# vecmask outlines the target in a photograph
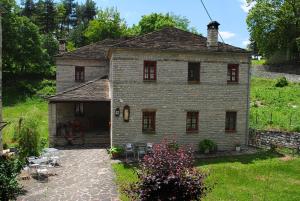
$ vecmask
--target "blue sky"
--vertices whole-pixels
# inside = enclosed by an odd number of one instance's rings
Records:
[[[160,12],[164,13],[169,12],[187,17],[190,21],[192,26],[196,27],[199,32],[206,36],[206,26],[210,20],[206,14],[200,0],[96,0],[98,8],[115,7],[120,11],[121,15],[126,21],[128,25],[136,24],[140,20],[141,16],[155,12]],[[245,47],[249,38],[249,34],[247,30],[246,21],[245,23],[248,8],[245,0],[203,0],[213,20],[217,20],[221,24],[220,31],[225,42],[240,47]],[[79,2],[83,2],[86,0],[79,0]]]

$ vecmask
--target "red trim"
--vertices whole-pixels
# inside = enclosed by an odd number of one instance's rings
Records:
[[[146,131],[154,132],[155,130],[156,125],[155,124],[155,120],[156,112],[143,112],[142,115],[142,130],[148,132]],[[144,122],[147,118],[147,122],[148,126],[149,127],[145,128]],[[149,119],[151,122],[151,124],[149,124]]]
[[[148,81],[155,81],[157,77],[156,73],[157,71],[157,62],[155,61],[144,61],[143,79],[143,80]],[[152,79],[151,78],[151,68],[155,69],[153,70],[154,72],[153,71],[154,75]],[[147,73],[147,78],[146,76]]]
[[[228,64],[227,80],[227,83],[238,83],[239,81],[239,64]],[[233,80],[233,74],[232,76],[233,70],[235,70],[235,80]],[[228,79],[228,74],[230,77],[230,79]]]
[[[199,112],[187,112],[186,127],[186,131],[189,132],[194,132],[199,130]],[[196,118],[196,127],[194,128],[192,128],[188,121],[189,120],[191,120],[192,121],[195,116]]]

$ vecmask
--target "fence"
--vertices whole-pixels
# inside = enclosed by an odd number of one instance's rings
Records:
[[[255,111],[251,111],[250,116],[250,127],[255,129],[264,130],[270,130],[268,129],[278,130],[293,131],[300,132],[300,115],[298,111],[297,112],[289,111],[281,111],[283,110],[275,111],[277,110],[269,111],[261,111],[257,110]]]

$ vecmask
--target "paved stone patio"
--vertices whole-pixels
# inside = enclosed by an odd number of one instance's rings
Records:
[[[21,201],[62,201],[117,201],[118,199],[117,188],[114,182],[114,175],[109,157],[105,149],[74,149],[70,150],[61,150],[60,157],[61,155],[60,164],[62,165],[48,170],[54,175],[49,176],[47,181],[47,179],[39,181],[33,178],[21,182],[24,186],[26,193],[17,199]]]

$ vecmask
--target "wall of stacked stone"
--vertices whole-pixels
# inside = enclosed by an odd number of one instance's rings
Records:
[[[260,146],[258,147],[267,146],[269,147],[272,144],[285,147],[290,148],[300,147],[300,133],[292,132],[293,133],[287,132],[267,131],[255,131],[255,133],[252,132],[252,135],[250,131],[249,144],[251,145]]]

